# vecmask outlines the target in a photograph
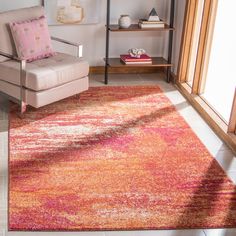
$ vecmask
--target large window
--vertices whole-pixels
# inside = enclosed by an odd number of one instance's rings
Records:
[[[236,61],[235,57],[236,55],[236,35],[235,18],[236,0],[218,0],[218,4],[215,21],[214,31],[212,39],[212,44],[209,58],[209,62],[206,77],[205,87],[202,95],[206,100],[219,114],[225,121],[227,123],[229,123],[230,116],[233,100],[236,83],[236,73],[235,75]]]
[[[182,44],[183,42],[180,58],[177,84],[179,88],[186,96],[193,105],[202,115],[209,124],[220,136],[223,140],[236,149],[236,120],[236,77],[235,73],[236,65],[235,61],[236,49],[236,35],[235,18],[236,0],[188,0],[186,7],[185,21]]]

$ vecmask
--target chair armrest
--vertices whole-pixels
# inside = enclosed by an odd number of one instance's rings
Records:
[[[17,57],[7,53],[0,51],[0,56],[2,56],[12,60],[14,60],[20,63],[20,95],[19,104],[21,104],[21,113],[22,111],[22,104],[24,103],[23,99],[24,101],[24,90],[23,81],[25,80],[26,76],[26,60],[23,60]]]
[[[76,55],[78,57],[82,57],[83,49],[83,45],[76,43],[66,40],[62,39],[52,36],[51,35],[51,39],[58,42],[63,43],[68,45],[73,46],[77,48]]]
[[[0,56],[2,56],[12,60],[19,61],[17,62],[24,61],[19,58],[10,54],[0,51]]]

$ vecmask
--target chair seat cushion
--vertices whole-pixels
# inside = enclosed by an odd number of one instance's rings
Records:
[[[29,89],[36,91],[46,90],[51,88],[56,87],[74,80],[87,76],[89,72],[89,67],[88,62],[76,57],[66,54],[62,53],[58,53],[51,57],[31,62],[26,64],[26,78],[23,82],[24,86]],[[19,63],[12,60],[9,60],[4,62],[0,63],[0,80],[6,81],[16,85],[20,85],[20,68]]]

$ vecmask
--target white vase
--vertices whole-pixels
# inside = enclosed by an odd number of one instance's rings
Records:
[[[121,15],[119,19],[119,22],[118,23],[120,28],[129,28],[131,24],[131,19],[129,15]]]

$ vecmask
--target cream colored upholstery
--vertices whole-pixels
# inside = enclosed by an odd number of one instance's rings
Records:
[[[10,96],[34,107],[37,108],[82,92],[88,89],[88,79],[89,67],[88,62],[77,57],[61,53],[57,53],[55,56],[39,60],[26,64],[26,76],[23,81],[23,101],[21,99],[20,74],[20,63],[14,60],[10,60],[4,57],[4,58],[0,56],[0,91]],[[16,55],[16,51],[8,25],[9,22],[26,20],[39,17],[44,14],[43,7],[39,6],[40,7],[35,7],[22,9],[0,13],[0,52]],[[70,44],[74,47],[78,45]]]
[[[88,89],[88,77],[84,77],[80,79],[78,79],[73,81],[57,87],[51,89],[45,90],[39,92],[31,91],[33,90],[24,89],[24,101],[28,104],[36,108],[38,108],[51,103],[58,101],[67,97],[70,96],[80,93]],[[0,88],[7,94],[14,98],[19,99],[20,97],[20,90],[18,86],[7,82],[3,81],[0,80]]]
[[[58,53],[54,56],[49,58],[39,60],[26,64],[26,78],[23,82],[25,87],[35,91],[39,91],[48,89],[70,82],[79,78],[86,77],[89,71],[89,66],[87,62],[76,57],[66,54]],[[18,61],[9,60],[4,62],[0,63],[0,80],[6,81],[16,85],[20,85],[20,81],[19,72],[20,70]]]

